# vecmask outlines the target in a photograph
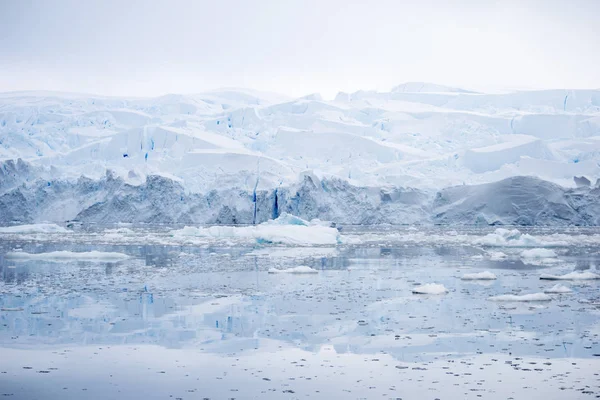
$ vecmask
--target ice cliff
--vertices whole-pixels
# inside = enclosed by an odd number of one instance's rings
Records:
[[[583,188],[569,189],[532,177],[515,177],[492,183],[472,186],[464,185],[433,191],[409,188],[389,188],[356,186],[339,179],[319,179],[306,173],[298,183],[269,190],[248,191],[238,188],[214,189],[205,193],[187,192],[180,182],[163,176],[148,175],[143,183],[133,185],[109,171],[102,179],[79,178],[73,181],[57,179],[22,183],[0,195],[0,222],[4,225],[14,223],[63,222],[73,220],[89,223],[135,222],[140,223],[227,224],[246,224],[261,223],[287,213],[309,220],[316,218],[343,224],[410,224],[575,225],[600,225],[600,188]]]
[[[0,93],[0,223],[80,220],[90,222],[129,222],[257,224],[286,212],[307,219],[317,218],[348,224],[411,223],[467,224],[598,225],[598,180],[600,176],[600,90],[552,90],[489,94],[412,81],[387,92],[365,91],[340,94],[332,101],[315,94],[295,99],[243,89],[225,89],[193,95],[168,95],[155,98],[122,98],[46,92]]]

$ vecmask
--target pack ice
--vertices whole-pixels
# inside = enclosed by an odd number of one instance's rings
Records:
[[[318,94],[292,100],[281,95],[238,89],[223,89],[195,95],[168,95],[155,98],[121,98],[46,92],[16,92],[0,94],[0,221],[1,225],[50,223],[78,220],[85,222],[149,222],[195,224],[257,224],[276,218],[285,212],[309,220],[316,218],[351,224],[405,223],[555,225],[600,225],[600,90],[554,90],[486,94],[412,81],[386,92],[364,91],[340,94],[333,100],[323,100]]]

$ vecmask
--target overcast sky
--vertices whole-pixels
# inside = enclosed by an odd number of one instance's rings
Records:
[[[502,1],[468,0],[357,1],[347,0],[238,0],[173,0],[169,1],[135,0],[38,0],[0,0],[0,91],[43,89],[115,95],[149,96],[170,93],[193,93],[220,87],[247,87],[299,96],[317,91],[330,98],[338,91],[365,89],[389,90],[392,86],[409,81],[424,81],[471,88],[600,88],[600,0],[508,0]]]

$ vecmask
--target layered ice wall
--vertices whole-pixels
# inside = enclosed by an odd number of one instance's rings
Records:
[[[319,218],[344,223],[578,224],[598,225],[598,179],[600,175],[600,90],[561,90],[486,94],[424,83],[406,83],[386,93],[365,91],[338,95],[334,101],[326,101],[316,94],[297,99],[245,90],[227,89],[196,95],[169,95],[150,99],[116,98],[59,93],[33,92],[0,94],[0,223],[79,220],[97,222],[259,223],[286,212],[308,219]]]

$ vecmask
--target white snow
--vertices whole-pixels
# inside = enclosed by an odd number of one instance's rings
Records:
[[[21,225],[6,227],[0,227],[0,233],[12,233],[10,234],[19,233],[19,234],[26,233],[67,233],[72,231],[55,224],[42,224],[35,224]]]
[[[324,226],[319,222],[313,224],[300,218],[286,214],[282,214],[278,219],[268,221],[264,223],[254,226],[241,227],[225,226],[214,226],[206,228],[193,227],[187,226],[178,230],[171,231],[174,238],[184,241],[194,237],[219,239],[231,239],[252,240],[258,243],[264,243],[281,244],[297,246],[332,245],[338,244],[340,240],[340,236],[337,229]]]
[[[600,275],[592,272],[586,271],[582,272],[578,272],[574,272],[568,273],[564,275],[558,275],[542,274],[539,279],[546,280],[595,280],[600,279]]]
[[[280,269],[272,268],[268,270],[269,275],[270,274],[284,273],[293,274],[318,274],[319,271],[315,269],[311,268],[307,266],[296,266],[298,267],[294,267],[286,269]]]
[[[488,298],[490,301],[505,302],[528,302],[545,301],[549,301],[553,299],[545,293],[532,293],[534,294],[516,295],[501,295]]]
[[[412,291],[413,294],[422,294],[439,295],[447,293],[449,291],[442,284],[430,283],[426,284],[413,288]]]
[[[552,287],[548,289],[544,290],[544,293],[551,294],[559,294],[570,293],[571,291],[572,290],[567,287],[559,284],[557,284]]]
[[[557,90],[478,94],[461,89],[426,83],[408,82],[397,86],[389,92],[363,91],[338,95],[332,102],[315,95],[295,99],[243,89],[218,90],[194,95],[169,95],[152,98],[121,98],[67,93],[19,92],[0,94],[0,134],[6,139],[0,147],[0,160],[21,158],[46,169],[43,176],[61,176],[68,178],[103,176],[107,168],[126,179],[132,170],[141,179],[150,174],[168,175],[180,180],[188,191],[203,191],[226,186],[251,190],[257,182],[259,188],[273,188],[296,179],[299,172],[308,169],[319,175],[348,180],[363,186],[390,185],[435,188],[454,185],[490,182],[516,175],[532,175],[558,183],[573,186],[572,175],[599,176],[598,143],[593,140],[600,128],[597,90]]]
[[[477,273],[465,274],[460,278],[463,280],[493,280],[497,279],[496,275],[488,271],[484,271],[484,272]]]
[[[521,252],[521,257],[526,258],[537,258],[535,259],[544,258],[550,258],[557,257],[557,255],[555,251],[551,249],[537,248],[532,248],[534,249],[523,250],[525,251]]]
[[[123,253],[111,252],[92,251],[84,252],[62,251],[58,251],[42,253],[35,253],[17,252],[13,251],[6,254],[6,258],[10,259],[33,260],[62,261],[85,261],[92,262],[119,261],[128,259],[131,257]]]
[[[520,161],[521,157],[532,157],[538,159],[546,159],[552,157],[550,150],[545,145],[541,140],[528,136],[515,135],[506,139],[510,141],[485,147],[467,150],[464,157],[465,166],[476,173],[482,173],[497,170],[506,164],[512,164]]]

